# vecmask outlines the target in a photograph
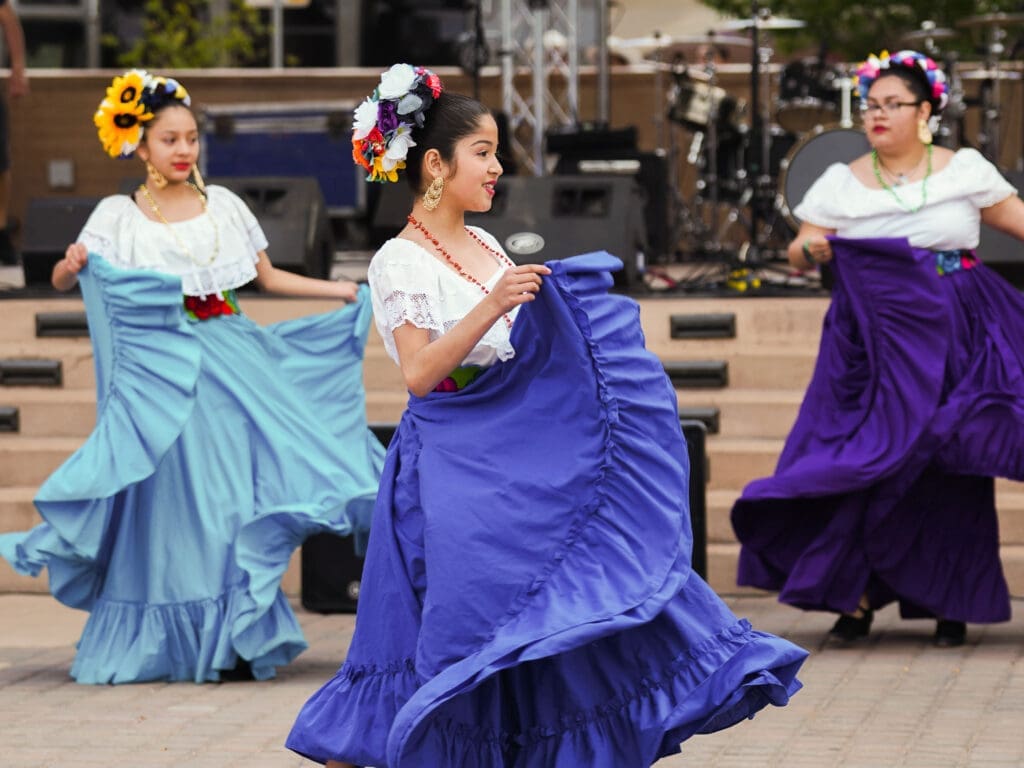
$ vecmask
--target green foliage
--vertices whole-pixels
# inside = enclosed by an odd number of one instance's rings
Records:
[[[760,7],[769,8],[774,16],[799,19],[807,23],[807,28],[794,32],[775,33],[773,45],[783,52],[826,44],[831,54],[850,62],[863,60],[868,53],[877,53],[884,49],[895,51],[906,47],[923,48],[918,44],[908,46],[901,43],[903,35],[920,28],[921,22],[931,20],[940,28],[949,28],[959,33],[956,39],[939,41],[938,46],[945,51],[955,51],[975,59],[983,58],[976,51],[986,42],[985,29],[969,29],[958,27],[957,22],[968,17],[1001,11],[1012,12],[1019,10],[1020,0],[903,0],[899,2],[853,2],[849,0],[776,0],[759,3]],[[750,17],[752,5],[748,0],[700,0],[703,4],[729,16]]]
[[[226,0],[227,15],[213,16],[210,0],[146,0],[141,36],[132,47],[118,56],[120,66],[155,69],[257,66],[267,64],[267,28],[261,21],[259,12],[241,0]],[[108,36],[104,41],[105,45],[118,45],[118,41]]]

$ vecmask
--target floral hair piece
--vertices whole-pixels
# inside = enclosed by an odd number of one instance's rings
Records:
[[[944,109],[948,101],[948,87],[945,74],[932,59],[921,53],[911,50],[902,50],[894,54],[884,51],[878,56],[872,54],[856,68],[854,95],[858,97],[862,104],[866,103],[868,90],[883,70],[888,70],[895,66],[919,69],[924,75],[930,87],[930,100],[935,107],[936,114]]]
[[[157,110],[169,103],[179,103],[188,107],[191,101],[187,91],[174,79],[150,74],[144,70],[132,69],[115,78],[93,117],[103,149],[112,157],[128,158],[132,156],[142,139],[145,123],[152,119]]]
[[[367,181],[394,182],[398,180],[398,171],[404,168],[409,148],[416,145],[411,136],[412,128],[423,126],[425,113],[444,90],[439,77],[428,69],[407,64],[396,64],[383,74],[372,95],[360,104],[355,111],[353,129],[353,160],[367,171]]]

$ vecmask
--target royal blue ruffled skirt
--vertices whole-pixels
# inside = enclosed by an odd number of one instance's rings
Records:
[[[286,744],[319,763],[334,759],[375,766],[601,768],[648,766],[692,735],[727,728],[770,704],[782,706],[801,685],[795,676],[807,653],[738,619],[691,569],[687,455],[671,387],[657,358],[645,351],[636,303],[607,293],[618,261],[603,253],[549,263],[553,271],[535,301],[523,306],[513,327],[514,360],[493,366],[461,391],[412,398],[388,451],[369,542],[354,638],[343,666],[302,708]]]
[[[154,272],[122,271],[93,254],[80,277],[96,364],[98,400],[97,425],[87,440],[42,486],[34,500],[44,522],[28,532],[0,535],[0,554],[20,572],[35,575],[47,567],[51,592],[64,604],[90,612],[70,674],[81,683],[118,683],[157,680],[215,681],[241,659],[249,661],[254,678],[267,679],[306,647],[301,629],[279,585],[294,548],[316,531],[346,534],[370,522],[384,450],[367,429],[361,360],[372,312],[365,287],[356,305],[262,329],[242,314],[188,322],[183,310],[180,280]]]
[[[853,611],[865,592],[875,607],[897,600],[905,617],[934,617],[971,622],[1002,622],[1010,617],[1009,595],[1000,560],[993,477],[1024,479],[1024,299],[1019,292],[970,256],[951,266],[933,252],[910,248],[904,239],[846,240],[833,240],[836,281],[813,377],[773,477],[751,482],[733,508],[732,520],[741,548],[738,583],[779,591],[780,600],[805,609]]]

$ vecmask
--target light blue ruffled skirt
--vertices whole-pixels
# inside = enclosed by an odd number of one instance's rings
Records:
[[[34,575],[48,568],[51,591],[61,602],[90,612],[70,674],[81,683],[118,683],[157,680],[215,681],[241,659],[249,661],[255,679],[268,679],[306,647],[302,632],[279,584],[295,547],[316,532],[348,533],[368,527],[384,452],[366,426],[361,360],[372,312],[365,287],[356,304],[324,314],[261,328],[242,314],[188,322],[183,311],[179,280],[159,273],[119,270],[94,255],[81,276],[97,370],[98,424],[84,445],[44,483],[34,500],[45,522],[28,532],[0,535],[0,552],[19,572]]]

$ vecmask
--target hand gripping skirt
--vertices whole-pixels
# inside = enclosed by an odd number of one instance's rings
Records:
[[[902,239],[833,240],[836,281],[814,374],[774,476],[750,483],[732,510],[732,522],[742,546],[738,582],[780,592],[781,601],[806,609],[852,611],[866,592],[875,607],[897,600],[905,617],[937,617],[968,622],[998,622],[1010,617],[1009,596],[1000,561],[993,477],[1024,479],[1024,300],[1019,292],[971,257],[965,257],[964,268],[938,270],[936,253],[912,248]]]
[[[650,765],[692,735],[727,728],[770,704],[782,706],[800,686],[795,676],[807,653],[736,618],[690,567],[687,459],[673,391],[658,360],[644,349],[636,303],[609,293],[609,271],[622,263],[604,253],[549,263],[553,271],[535,301],[523,306],[512,330],[516,358],[491,368],[461,391],[411,399],[388,453],[374,515],[355,635],[343,666],[303,707],[287,741],[288,747],[318,762],[337,759],[380,768],[426,767],[621,768]]]
[[[52,592],[61,602],[90,612],[71,672],[81,683],[117,683],[156,680],[216,681],[241,658],[249,661],[254,677],[264,680],[306,648],[302,632],[279,585],[293,550],[312,532],[348,533],[370,521],[384,451],[366,427],[361,358],[372,312],[366,288],[356,304],[336,311],[262,328],[240,314],[193,322],[185,319],[179,280],[161,273],[119,270],[94,254],[81,277],[96,367],[98,398],[97,426],[87,440],[40,488],[35,501],[44,522],[28,532],[0,535],[0,554],[20,572],[35,575],[46,566]]]

